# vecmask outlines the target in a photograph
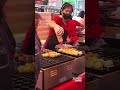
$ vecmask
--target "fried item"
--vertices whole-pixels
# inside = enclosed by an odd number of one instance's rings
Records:
[[[100,54],[93,53],[91,52],[85,55],[86,64],[86,67],[91,68],[98,69],[105,68],[103,67],[108,68],[114,66],[114,64],[112,60],[105,60],[98,55]]]
[[[74,48],[61,48],[57,51],[60,52],[72,55],[77,56],[79,56],[83,54],[82,51],[78,51]]]
[[[30,73],[35,72],[35,63],[34,62],[32,63],[27,63],[24,65],[20,65],[17,69],[18,72],[23,73]]]
[[[52,51],[51,52],[43,53],[42,56],[45,57],[51,57],[52,58],[60,56],[62,54]]]
[[[113,61],[112,60],[108,60],[104,62],[104,67],[107,67],[108,68],[113,66]]]

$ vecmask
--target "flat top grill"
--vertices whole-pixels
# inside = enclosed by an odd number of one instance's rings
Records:
[[[103,58],[105,60],[112,60],[115,66],[116,65],[120,65],[120,51],[118,49],[116,52],[116,49],[104,49],[106,50],[98,51],[93,51],[97,53],[102,57],[100,58]]]
[[[86,69],[87,72],[90,72],[101,75],[107,74],[112,72],[120,70],[120,50],[117,50],[113,48],[104,48],[106,49],[95,51],[92,52],[94,53],[98,53],[102,59],[103,58],[105,60],[112,60],[114,65],[115,66],[113,66],[109,68],[104,68],[100,70],[99,69],[87,68]]]
[[[61,56],[54,58],[49,58],[41,57],[40,60],[40,68],[46,68],[51,67],[55,65],[56,65],[70,61],[75,59],[75,57],[71,57],[66,55],[61,55]]]

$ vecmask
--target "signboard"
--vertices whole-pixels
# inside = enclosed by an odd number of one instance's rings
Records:
[[[72,3],[75,1],[73,0],[63,0],[63,3],[67,2]]]

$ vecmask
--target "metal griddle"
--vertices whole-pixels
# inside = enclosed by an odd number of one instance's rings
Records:
[[[114,65],[115,66],[113,66],[109,68],[98,69],[88,68],[86,66],[86,71],[92,73],[99,75],[103,75],[107,74],[120,70],[120,50],[117,50],[113,48],[104,48],[106,49],[95,51],[91,51],[94,53],[98,53],[102,59],[103,58],[105,60],[112,60]]]

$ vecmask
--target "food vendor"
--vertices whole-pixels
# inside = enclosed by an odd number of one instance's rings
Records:
[[[78,14],[77,18],[78,17],[79,17],[78,21],[79,20],[78,22],[83,23],[81,24],[85,25],[85,13],[86,12],[82,11]],[[85,34],[85,29],[84,29],[80,31],[81,34]]]
[[[76,26],[85,26],[80,23],[74,20],[72,20],[72,18],[73,6],[69,3],[64,3],[61,8],[60,13],[60,15],[56,16],[49,24],[50,29],[48,38],[47,39],[45,44],[45,48],[52,50],[55,50],[55,46],[58,44],[62,44],[68,41],[67,40],[71,41],[69,42],[78,42],[78,39],[76,31]]]
[[[82,25],[82,22],[84,26],[85,22],[85,13],[82,9],[82,11],[80,11],[78,15],[73,17],[73,20],[75,20],[81,23]]]
[[[80,16],[80,18],[79,22],[85,24],[85,12],[83,11],[81,11],[78,16],[79,18]]]

